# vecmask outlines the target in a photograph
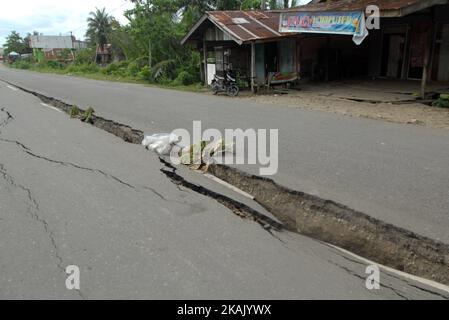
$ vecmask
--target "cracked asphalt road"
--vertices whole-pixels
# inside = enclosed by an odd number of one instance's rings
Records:
[[[173,184],[163,173],[164,166],[156,156],[135,145],[129,144],[101,130],[71,119],[67,115],[46,107],[35,97],[21,91],[13,91],[0,81],[0,299],[295,299],[318,298],[341,299],[448,299],[448,294],[422,284],[383,272],[381,276],[382,290],[370,291],[365,288],[365,264],[346,256],[333,248],[305,237],[286,232],[271,234],[253,221],[242,219],[214,199]],[[194,173],[181,168],[176,171],[185,179],[242,202],[267,215],[257,204]],[[81,287],[79,291],[68,291],[65,286],[66,275],[64,271],[67,265],[78,265],[81,271]]]
[[[23,87],[83,107],[93,106],[100,116],[126,124],[151,134],[170,131],[177,128],[192,129],[192,121],[201,120],[204,128],[230,129],[243,128],[280,128],[280,146],[279,173],[272,179],[284,186],[338,202],[386,222],[443,242],[449,243],[449,160],[449,131],[388,123],[365,119],[358,119],[325,113],[299,110],[294,108],[264,105],[223,97],[213,97],[208,95],[166,90],[138,85],[97,81],[58,75],[36,73],[6,68],[0,65],[0,79],[4,79]],[[238,167],[251,173],[258,174],[258,167]]]

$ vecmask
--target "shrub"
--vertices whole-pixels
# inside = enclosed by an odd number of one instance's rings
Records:
[[[74,64],[72,64],[67,68],[67,72],[70,73],[75,73],[79,72],[79,67]]]
[[[103,68],[102,68],[101,72],[105,74],[114,74],[119,69],[118,64],[117,64],[114,62],[110,64]]]
[[[78,67],[78,72],[85,73],[95,73],[99,72],[100,69],[97,64],[96,64],[92,62],[90,63],[83,64]]]
[[[90,48],[86,48],[88,49],[82,49],[75,53],[75,57],[74,64],[76,65],[80,65],[94,63],[95,57],[95,50]]]
[[[166,60],[160,62],[154,66],[151,70],[151,76],[150,80],[162,84],[170,83],[170,79],[174,79],[174,75],[176,70],[176,62],[173,60]]]
[[[48,64],[47,66],[47,62],[46,60],[42,60],[38,62],[36,66],[39,68],[47,68]]]
[[[138,74],[137,77],[138,79],[143,80],[150,81],[151,79],[151,71],[149,67],[148,66],[144,66]]]
[[[90,62],[92,63],[88,63],[80,65],[73,64],[68,67],[67,71],[70,73],[95,73],[99,72],[100,68],[94,63]]]
[[[434,101],[432,105],[441,108],[449,108],[449,94],[441,94],[438,100]]]
[[[128,65],[127,70],[128,75],[132,77],[136,77],[137,76],[139,72],[139,68],[137,62],[133,61],[135,62],[132,62]]]
[[[15,62],[11,65],[15,68],[26,70],[31,68],[31,63],[28,61],[22,60],[20,60]]]
[[[173,85],[173,80],[164,75],[164,76],[159,77],[156,82],[159,84],[166,86],[170,86]]]
[[[51,61],[46,61],[46,67],[48,67],[52,69],[58,69],[60,70],[65,68],[64,64],[61,63],[57,61],[49,60]]]
[[[194,83],[195,81],[194,77],[191,74],[186,71],[181,71],[173,82],[174,85],[189,85]]]
[[[125,60],[121,61],[117,63],[119,69],[127,69],[130,63],[129,61]]]
[[[120,62],[113,62],[101,70],[103,74],[119,76],[126,76],[128,73],[128,62],[124,61]]]
[[[58,56],[58,58],[63,60],[65,61],[69,60],[72,56],[73,53],[71,49],[64,49],[60,51],[57,56]]]
[[[240,73],[237,73],[236,78],[236,83],[239,88],[248,88],[250,86],[247,80],[241,78]]]

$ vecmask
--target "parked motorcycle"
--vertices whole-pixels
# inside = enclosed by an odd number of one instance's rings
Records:
[[[216,95],[220,92],[226,92],[228,96],[233,97],[234,97],[238,95],[240,90],[236,82],[235,78],[231,76],[229,72],[225,72],[225,75],[222,77],[215,74],[214,79],[211,84],[212,90],[214,94],[215,95]]]

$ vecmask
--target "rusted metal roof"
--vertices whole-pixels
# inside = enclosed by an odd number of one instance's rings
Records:
[[[183,44],[189,41],[201,41],[207,27],[207,23],[215,25],[219,29],[227,34],[229,38],[240,44],[251,42],[263,41],[267,41],[279,38],[292,36],[292,33],[283,33],[279,32],[280,15],[284,12],[307,12],[364,11],[370,5],[374,5],[379,6],[381,17],[401,17],[437,5],[447,4],[449,0],[337,0],[329,1],[313,1],[309,4],[293,8],[273,11],[210,11],[205,14],[183,39],[181,43]]]
[[[30,47],[40,49],[73,49],[73,36],[49,36],[35,35],[30,36]]]
[[[345,11],[365,11],[366,7],[370,5],[374,5],[378,6],[381,12],[381,16],[386,17],[400,17],[440,4],[447,4],[449,0],[332,0],[334,1],[315,2],[305,5],[281,11],[286,12],[300,12],[309,11],[314,12]]]
[[[199,40],[194,35],[197,30],[199,30],[206,20],[210,21],[214,25],[221,30],[226,33],[235,41],[240,44],[256,41],[264,41],[281,37],[291,37],[292,33],[279,33],[280,12],[264,11],[208,11],[203,17],[191,30],[182,41],[182,44],[190,40]]]

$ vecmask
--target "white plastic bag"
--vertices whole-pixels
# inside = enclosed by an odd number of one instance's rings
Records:
[[[157,153],[160,155],[169,155],[174,145],[176,145],[179,141],[179,137],[173,134],[157,134],[150,136],[145,136],[144,140],[142,141],[142,145],[149,150]]]

